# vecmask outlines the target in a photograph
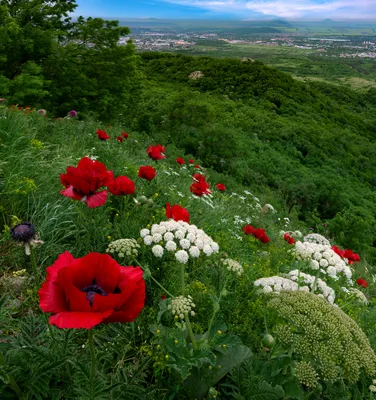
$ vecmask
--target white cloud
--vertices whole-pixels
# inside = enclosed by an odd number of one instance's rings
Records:
[[[343,18],[361,18],[376,19],[376,0],[162,0],[166,2],[195,7],[215,11],[230,12],[241,12],[244,16],[251,12],[258,13],[268,16],[276,16],[284,18],[324,18],[328,17]]]

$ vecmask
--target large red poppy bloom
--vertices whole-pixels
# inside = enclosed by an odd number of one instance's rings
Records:
[[[289,245],[290,243],[290,245],[295,243],[295,241],[294,237],[289,234],[290,233],[285,233],[284,236],[284,240],[288,242]]]
[[[269,243],[270,241],[270,237],[268,237],[264,229],[262,228],[256,228],[252,226],[247,224],[242,229],[245,234],[248,235],[252,234],[253,236],[263,243]]]
[[[139,168],[138,175],[139,177],[147,180],[150,181],[154,179],[157,173],[157,172],[153,167],[149,166],[142,166]]]
[[[179,156],[176,160],[177,163],[181,165],[184,165],[185,163],[184,159],[180,157]]]
[[[187,209],[182,207],[179,205],[173,205],[171,208],[170,203],[166,202],[166,217],[174,219],[176,221],[184,221],[188,223],[189,223],[190,217],[189,213]]]
[[[364,288],[367,288],[369,285],[369,283],[365,280],[361,278],[360,278],[356,280],[356,283],[360,286]]]
[[[110,192],[114,195],[132,195],[135,191],[135,185],[133,181],[129,178],[126,176],[119,176],[114,179],[108,183],[108,188]]]
[[[256,229],[252,226],[248,224],[246,225],[242,228],[244,233],[247,235],[253,234],[255,230]]]
[[[58,257],[53,265],[47,268],[47,277],[39,291],[40,307],[44,312],[54,313],[49,319],[50,324],[55,325],[60,328],[81,328],[90,329],[101,323],[118,322],[132,322],[139,314],[144,306],[145,296],[145,282],[143,278],[143,272],[140,267],[121,266],[107,254],[90,253],[82,258],[75,259],[69,252],[65,252]]]
[[[121,133],[122,137],[125,137],[123,138],[128,139],[129,135],[128,133],[124,132]]]
[[[199,182],[195,182],[191,184],[190,189],[190,190],[194,195],[199,196],[207,195],[211,194],[211,190],[208,188],[210,187],[208,183],[206,181],[203,181]]]
[[[100,188],[107,185],[113,178],[113,172],[107,170],[105,165],[98,161],[94,161],[87,157],[81,159],[76,167],[71,166],[67,167],[66,173],[60,175],[60,180],[66,189],[61,191],[60,193],[67,197],[77,200],[83,201],[91,208],[102,206],[106,201],[108,193],[106,190],[96,192]]]
[[[110,137],[105,131],[98,129],[96,132],[97,135],[99,139],[105,141],[109,139],[110,139]]]
[[[116,139],[117,141],[121,142],[125,141],[124,140],[123,136],[117,136]]]
[[[165,150],[165,149],[163,146],[159,145],[155,146],[148,146],[150,147],[146,151],[150,158],[151,158],[154,160],[160,160],[165,158],[167,157],[163,154]]]

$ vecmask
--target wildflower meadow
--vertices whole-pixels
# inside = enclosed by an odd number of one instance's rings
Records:
[[[66,118],[53,120],[46,110],[22,109],[0,105],[0,230],[0,399],[260,399],[376,399],[376,342],[375,277],[373,268],[356,248],[342,248],[323,226],[318,233],[306,225],[272,192],[241,184],[170,143],[162,143],[153,136],[131,130],[120,124],[107,125],[90,118],[80,120],[78,112],[68,109]]]

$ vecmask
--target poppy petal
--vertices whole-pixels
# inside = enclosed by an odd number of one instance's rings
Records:
[[[65,267],[71,263],[75,259],[70,253],[66,251],[58,257],[54,264],[46,269],[47,273],[46,281],[43,284],[38,293],[40,298],[40,308],[45,312],[57,312],[68,311],[68,306],[65,300],[64,291],[56,282],[57,278],[58,272],[60,268]]]
[[[90,208],[95,208],[104,205],[106,201],[108,193],[106,190],[95,193],[95,194],[87,196],[85,202],[88,206]]]
[[[106,318],[112,314],[112,310],[101,312],[61,312],[53,316],[51,316],[49,321],[51,325],[55,325],[60,328],[65,329],[79,329],[83,328],[86,329],[90,329],[99,324]]]

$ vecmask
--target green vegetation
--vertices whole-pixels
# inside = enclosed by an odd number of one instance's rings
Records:
[[[71,21],[68,15],[75,9],[75,2],[34,0],[0,1],[0,88],[1,92],[0,121],[0,399],[182,399],[203,398],[327,400],[375,399],[376,329],[374,274],[376,234],[376,138],[376,88],[361,92],[320,82],[302,82],[259,61],[152,53],[137,54],[132,43],[119,47],[118,38],[129,31],[116,22],[90,18]],[[358,252],[362,261],[334,252],[333,244]],[[147,179],[140,177],[141,166],[153,166],[157,176]],[[197,187],[212,190],[211,195],[193,195]],[[187,77],[194,71],[202,71],[197,80]],[[311,230],[325,236],[316,235],[303,239]],[[175,160],[184,157],[183,166]]]

